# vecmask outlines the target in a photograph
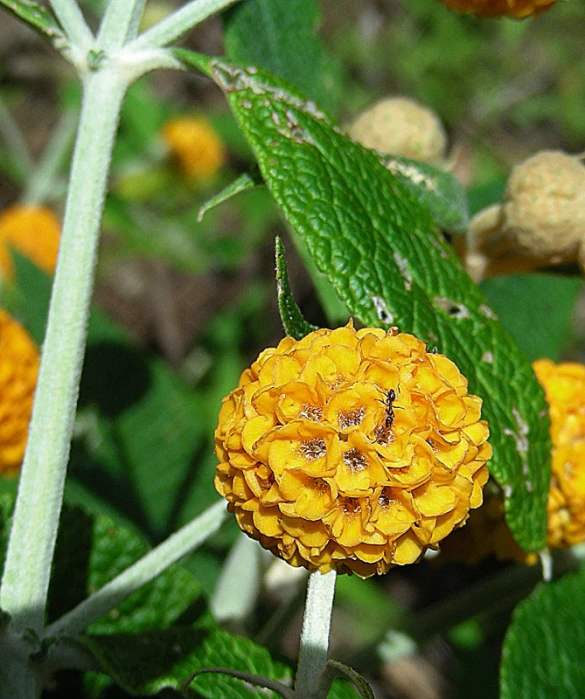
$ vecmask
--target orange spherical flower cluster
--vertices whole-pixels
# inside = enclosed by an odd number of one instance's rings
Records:
[[[45,207],[21,205],[13,205],[0,214],[0,271],[5,278],[12,279],[14,274],[12,259],[8,250],[10,246],[29,258],[40,268],[49,274],[54,272],[57,260],[61,231],[60,221],[53,211]]]
[[[506,16],[519,19],[537,15],[552,6],[557,0],[440,0],[447,6],[460,12],[478,15],[484,17],[497,17]]]
[[[39,365],[39,351],[26,331],[6,311],[0,310],[0,475],[11,475],[18,471],[24,455]]]
[[[465,522],[469,509],[481,505],[483,487],[488,477],[486,462],[491,456],[487,423],[480,419],[481,399],[468,393],[466,379],[446,356],[427,352],[424,343],[408,334],[369,328],[356,331],[351,324],[335,330],[316,330],[299,341],[286,336],[276,348],[267,348],[241,377],[238,387],[224,399],[215,436],[218,464],[215,484],[243,531],[290,564],[322,571],[353,572],[363,577],[384,573],[394,565],[414,564],[428,548],[436,548],[439,541]]]
[[[213,177],[224,163],[226,159],[226,151],[223,143],[212,126],[206,119],[191,117],[171,119],[164,125],[162,134],[166,145],[184,176],[195,182],[203,182]]]
[[[564,363],[558,364],[546,359],[534,361],[533,368],[539,381],[543,387],[550,407],[551,427],[551,435],[553,447],[551,483],[548,501],[548,544],[550,548],[570,546],[585,540],[585,365],[573,363]]]

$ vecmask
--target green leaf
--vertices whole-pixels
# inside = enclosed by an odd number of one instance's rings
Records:
[[[339,98],[334,92],[335,83],[339,81],[339,77],[316,32],[320,19],[320,10],[317,0],[245,0],[226,13],[225,38],[227,54],[232,60],[258,65],[289,81],[310,97],[334,112]]]
[[[209,74],[227,95],[232,108],[258,160],[260,170],[276,202],[309,249],[319,269],[325,273],[350,311],[366,325],[384,327],[399,325],[402,330],[413,333],[454,360],[469,381],[470,390],[484,398],[484,415],[490,424],[494,455],[489,467],[505,493],[508,523],[519,544],[528,550],[540,550],[546,543],[546,506],[550,476],[550,436],[544,392],[535,377],[529,363],[503,328],[481,293],[465,273],[454,252],[438,234],[426,210],[379,161],[376,155],[347,139],[337,125],[293,87],[255,67],[241,67],[216,59],[210,60],[189,52],[176,50],[176,57]]]
[[[191,627],[176,627],[164,630],[152,630],[139,635],[127,634],[79,636],[78,640],[84,644],[98,660],[103,670],[123,689],[130,694],[149,695],[156,694],[166,688],[180,690],[191,671],[193,664],[193,655],[197,653],[205,636],[205,631]]]
[[[532,361],[541,357],[547,357],[557,361],[570,338],[575,304],[583,287],[583,280],[579,278],[565,277],[549,274],[529,274],[489,279],[482,283],[482,290],[504,326],[513,337],[527,356]],[[546,317],[546,323],[541,322]]]
[[[278,303],[281,320],[286,334],[298,340],[317,328],[306,321],[292,296],[289,283],[285,255],[285,251],[281,240],[278,236],[275,241],[276,273]]]
[[[413,195],[427,208],[432,219],[439,228],[448,232],[462,234],[466,233],[468,226],[469,218],[466,192],[457,179],[450,174],[423,163],[408,158],[378,154],[382,163],[404,186]]]
[[[164,631],[155,631],[137,636],[126,635],[85,637],[83,640],[101,662],[104,668],[123,689],[134,694],[150,695],[167,688],[180,689],[191,674],[199,669],[218,667],[225,667],[287,683],[291,681],[292,671],[281,663],[272,660],[267,650],[249,640],[221,631],[205,634],[200,630],[192,628],[175,628]],[[260,691],[235,678],[221,674],[197,676],[190,685],[189,695],[217,699],[257,699]],[[261,696],[276,699],[277,695],[270,690],[261,690]]]
[[[516,608],[504,642],[500,678],[501,699],[571,699],[582,696],[585,685],[585,665],[582,660],[585,655],[585,578],[581,572],[565,576],[557,582],[540,585],[531,596]]]
[[[32,0],[0,0],[1,4],[14,15],[28,24],[36,31],[49,40],[52,45],[58,50],[62,51],[69,46],[69,42],[57,20],[54,16],[47,8],[40,5]]]
[[[201,221],[206,212],[235,196],[239,193],[253,188],[259,186],[263,185],[263,181],[256,171],[251,173],[243,173],[229,185],[216,195],[207,201],[200,209],[198,215],[198,221]]]

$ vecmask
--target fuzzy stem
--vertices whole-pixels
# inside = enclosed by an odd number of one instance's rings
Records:
[[[189,30],[209,17],[227,8],[239,0],[192,0],[185,5],[139,36],[135,41],[127,46],[132,50],[165,46],[178,39]]]
[[[217,531],[228,515],[225,502],[221,500],[209,508],[198,517],[183,527],[72,610],[45,629],[45,637],[57,636],[61,633],[74,633],[83,631],[86,627],[116,606],[138,589],[153,579],[171,565],[195,549],[210,536]]]
[[[30,627],[40,633],[42,629],[53,553],[58,525],[85,344],[101,218],[113,143],[126,84],[113,69],[87,73],[84,83],[83,103],[73,161],[59,254],[26,453],[22,470],[0,594],[0,607],[11,615],[14,627]]]
[[[295,684],[295,698],[300,699],[320,699],[317,694],[322,672],[326,669],[328,651],[330,626],[336,579],[336,571],[331,571],[325,575],[317,571],[311,573],[308,581],[307,594],[300,645],[298,666]]]
[[[90,49],[94,43],[94,37],[86,22],[80,9],[75,0],[50,0],[52,9],[64,30],[69,40],[80,50],[84,52]]]
[[[122,47],[129,38],[134,39],[137,33],[138,27],[144,10],[145,0],[110,0],[100,27],[97,40],[98,45],[105,50]]]

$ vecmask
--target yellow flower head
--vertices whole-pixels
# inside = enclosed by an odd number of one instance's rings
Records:
[[[480,420],[481,399],[468,393],[466,379],[446,356],[427,352],[424,343],[408,334],[366,327],[356,332],[350,322],[345,328],[316,330],[299,341],[286,336],[276,348],[268,348],[241,376],[238,387],[224,399],[215,436],[218,464],[215,484],[243,531],[290,564],[322,571],[353,572],[363,577],[384,573],[392,566],[416,562],[427,548],[436,548],[439,541],[465,522],[469,511],[482,503],[482,489],[488,477],[486,462],[491,455],[486,421]]]
[[[6,311],[0,310],[0,475],[11,475],[18,471],[24,455],[39,365],[39,354],[36,346],[26,331]]]
[[[543,387],[550,407],[551,427],[551,435],[553,447],[551,484],[548,501],[548,547],[561,547],[573,545],[585,541],[585,366],[574,363],[565,363],[557,364],[545,358],[534,362],[533,367],[539,381]]]
[[[223,143],[209,122],[202,118],[186,117],[169,120],[163,127],[163,138],[178,166],[185,177],[196,182],[203,182],[214,176],[226,160],[226,151]]]
[[[550,7],[557,0],[441,0],[444,4],[453,9],[466,13],[474,14],[485,17],[497,17],[506,16],[519,19],[537,15]]]
[[[61,224],[54,212],[45,207],[35,206],[13,205],[0,214],[0,272],[8,279],[12,279],[14,273],[12,261],[8,251],[8,247],[13,247],[22,254],[28,257],[40,268],[49,274],[54,272],[57,260],[61,231]]]

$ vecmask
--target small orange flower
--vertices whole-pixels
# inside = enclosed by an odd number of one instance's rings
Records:
[[[40,268],[49,274],[53,274],[56,266],[61,232],[61,223],[53,211],[45,207],[20,205],[13,205],[0,214],[0,272],[8,279],[12,279],[14,273],[12,260],[7,248],[12,247],[22,254],[28,257]]]
[[[39,351],[26,331],[6,311],[0,310],[0,475],[12,475],[18,471],[24,455],[39,365]]]
[[[531,16],[536,16],[554,4],[557,0],[440,0],[447,6],[460,12],[474,14],[485,17],[497,17],[506,16],[519,19],[525,18]]]
[[[355,330],[350,322],[344,329],[315,331],[298,341],[286,336],[276,348],[268,348],[241,376],[238,387],[224,399],[215,436],[218,464],[215,484],[243,531],[290,564],[311,570],[353,572],[363,577],[384,573],[392,566],[417,562],[427,548],[437,548],[438,542],[466,521],[469,510],[482,503],[482,489],[488,477],[486,462],[491,456],[487,424],[480,419],[481,399],[467,392],[467,382],[454,364],[443,355],[428,353],[424,344],[412,335],[372,328]]]
[[[184,176],[196,182],[203,182],[213,177],[224,163],[226,159],[226,151],[223,143],[209,122],[202,118],[186,117],[169,120],[163,127],[163,138],[166,144]]]

